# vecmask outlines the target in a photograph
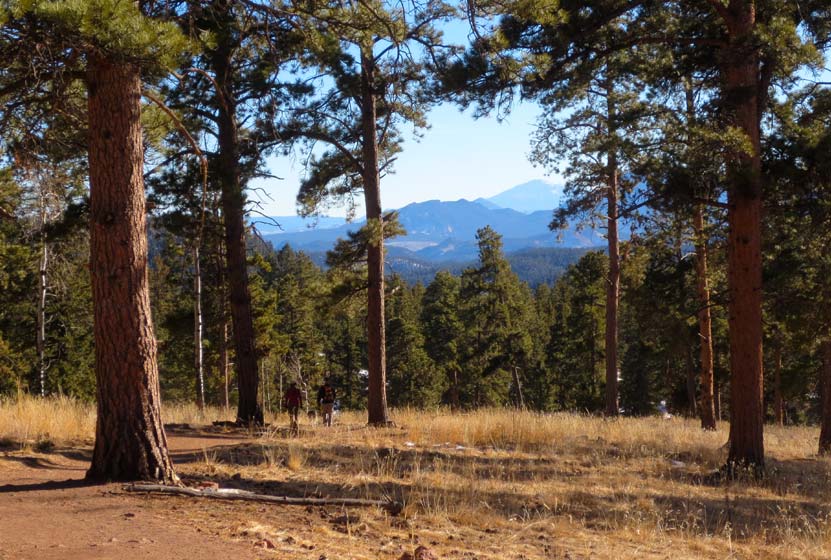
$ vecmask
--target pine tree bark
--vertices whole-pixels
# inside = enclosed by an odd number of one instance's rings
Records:
[[[143,148],[140,99],[141,89],[139,67],[109,60],[96,53],[89,53],[87,74],[89,126],[89,157],[91,252],[90,265],[93,296],[97,411],[96,435],[92,462],[86,478],[97,480],[155,480],[170,484],[178,481],[169,457],[161,416],[156,349],[149,298],[146,224],[143,176]]]
[[[712,340],[712,327],[710,307],[710,294],[708,280],[708,260],[707,241],[704,220],[703,205],[697,204],[694,211],[694,222],[696,262],[696,281],[699,304],[698,320],[700,348],[700,413],[701,425],[704,430],[716,430],[716,416],[714,400],[714,364]]]
[[[732,0],[720,11],[730,40],[722,52],[722,73],[725,107],[732,125],[744,133],[750,151],[737,149],[728,158],[728,269],[730,357],[730,446],[727,463],[728,471],[748,468],[759,474],[764,467],[763,422],[762,287],[761,229],[762,189],[760,123],[767,86],[760,74],[760,55],[755,34],[755,2],[747,0]]]
[[[376,224],[380,231],[374,233],[368,247],[368,288],[367,329],[369,385],[368,390],[368,424],[382,426],[389,423],[386,393],[386,347],[384,319],[385,315],[384,286],[384,255],[383,220],[380,196],[380,176],[378,158],[375,70],[371,55],[361,53],[361,93],[362,159],[363,166],[362,174],[367,220],[371,228]]]
[[[221,202],[224,221],[228,284],[235,355],[235,364],[239,395],[237,419],[242,422],[262,423],[262,413],[258,403],[258,371],[250,292],[247,273],[247,260],[245,226],[245,194],[241,179],[240,162],[239,128],[236,119],[236,101],[233,91],[233,47],[230,27],[232,16],[228,2],[217,2],[217,18],[228,20],[217,36],[217,46],[212,57],[212,63],[218,88],[218,163],[215,173],[221,189]]]
[[[821,345],[822,358],[821,391],[822,398],[821,427],[819,442],[819,455],[827,455],[831,454],[831,340],[825,339]]]

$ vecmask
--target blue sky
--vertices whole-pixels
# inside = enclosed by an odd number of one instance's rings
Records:
[[[533,179],[546,178],[545,169],[533,167],[527,157],[530,147],[530,139],[539,109],[534,104],[519,104],[501,123],[494,117],[473,119],[470,111],[462,112],[455,106],[447,104],[435,107],[428,117],[431,126],[418,141],[409,134],[395,164],[394,171],[382,179],[382,202],[384,209],[400,208],[409,203],[435,199],[445,200],[472,199],[491,196],[514,186]],[[264,212],[270,215],[295,215],[295,198],[304,169],[302,158],[274,158],[269,161],[270,172],[284,179],[257,180],[252,186],[263,189],[273,200],[259,195]],[[330,211],[329,215],[344,215],[344,209]],[[547,177],[550,181],[559,182],[559,177]],[[259,197],[255,189],[251,197]],[[362,216],[363,210],[358,208],[357,214]]]

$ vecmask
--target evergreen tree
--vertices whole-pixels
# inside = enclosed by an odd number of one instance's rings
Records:
[[[512,2],[486,2],[470,6],[485,12],[470,14],[471,21],[495,22],[495,33],[485,33],[465,59],[447,73],[453,85],[465,101],[479,101],[485,110],[506,106],[516,85],[526,97],[543,97],[559,84],[572,82],[635,45],[676,45],[689,50],[702,69],[717,74],[720,111],[719,136],[727,178],[729,235],[728,239],[731,397],[731,429],[728,473],[746,467],[759,471],[764,465],[762,401],[762,273],[761,212],[763,198],[761,156],[761,119],[769,109],[769,91],[775,80],[784,85],[801,65],[820,63],[818,51],[829,40],[831,8],[824,0],[801,2],[799,11],[777,0],[690,1],[622,4],[609,0],[551,6],[520,1]],[[614,26],[611,33],[609,25],[623,20],[626,24]],[[714,44],[718,56],[712,56]]]
[[[369,370],[368,419],[371,426],[389,423],[386,392],[386,357],[384,295],[384,240],[390,235],[387,217],[382,214],[380,175],[389,170],[401,143],[399,127],[408,122],[418,127],[425,127],[424,115],[428,99],[424,96],[431,77],[422,58],[431,56],[440,45],[440,34],[433,24],[449,15],[451,10],[441,2],[388,4],[377,0],[368,2],[308,2],[294,7],[305,17],[312,36],[308,39],[314,63],[334,82],[335,87],[307,112],[298,124],[297,134],[310,140],[327,144],[331,149],[312,159],[308,176],[301,186],[298,201],[306,214],[316,213],[333,199],[351,199],[357,192],[363,192],[366,211],[367,331]]]
[[[400,278],[393,276],[387,284],[389,290],[386,321],[389,389],[391,405],[397,407],[434,407],[439,403],[443,392],[445,379],[425,350],[423,337],[418,320],[420,315],[423,287],[417,285],[413,288],[408,287]]]
[[[460,387],[460,402],[467,406],[490,406],[507,404],[512,400],[519,406],[523,400],[520,372],[526,372],[532,348],[531,340],[526,329],[531,315],[530,292],[527,285],[523,285],[512,271],[502,252],[501,236],[488,226],[476,232],[479,249],[479,265],[462,273],[460,296],[462,302],[460,316],[465,331],[463,336],[464,352],[461,359],[462,371]]]
[[[439,371],[444,375],[447,392],[443,400],[455,410],[461,407],[460,386],[461,367],[460,363],[462,348],[463,326],[459,317],[460,305],[459,294],[461,286],[459,278],[445,271],[439,271],[426,289],[422,305],[421,319],[425,342],[425,350]]]
[[[298,36],[286,12],[267,4],[214,0],[206,3],[191,3],[179,19],[181,26],[202,48],[197,55],[187,62],[179,84],[165,88],[171,106],[182,113],[188,129],[211,149],[203,150],[209,162],[211,190],[219,193],[220,223],[224,231],[222,245],[225,258],[224,278],[232,327],[235,366],[238,389],[238,419],[245,422],[262,421],[258,405],[259,370],[257,361],[256,338],[247,268],[247,234],[245,218],[249,202],[245,191],[250,180],[265,173],[261,168],[266,157],[282,147],[284,137],[280,132],[281,116],[291,103],[309,91],[290,76],[290,67],[299,50]],[[175,180],[166,189],[180,195],[198,191],[196,187],[201,178],[197,172],[181,173],[182,164],[174,160],[167,177],[180,173],[185,180]],[[192,211],[193,232],[201,219]]]
[[[272,285],[277,294],[278,331],[289,339],[282,354],[278,356],[278,367],[281,374],[287,379],[295,379],[311,396],[315,387],[319,385],[325,372],[322,358],[324,345],[319,316],[322,314],[317,308],[325,289],[323,274],[306,254],[295,251],[287,244],[274,255],[272,265]]]
[[[88,99],[87,109],[90,198],[90,263],[93,299],[98,410],[95,447],[88,477],[95,479],[154,479],[170,482],[177,481],[168,453],[160,413],[156,346],[150,312],[148,288],[141,123],[141,67],[157,72],[169,60],[161,52],[179,52],[185,44],[173,28],[150,20],[134,4],[103,0],[89,3],[39,2],[6,4],[2,8],[3,30],[2,41],[29,39],[28,33],[40,34],[45,26],[51,32],[41,39],[53,48],[43,49],[55,58],[51,64],[82,76]],[[38,85],[45,77],[39,75],[17,82],[17,98],[36,98]],[[28,68],[18,60],[16,71],[3,76],[2,89]],[[35,92],[25,88],[34,81]]]
[[[554,320],[551,326],[546,358],[546,365],[550,371],[555,393],[553,408],[560,410],[580,410],[597,411],[603,408],[602,390],[604,378],[602,364],[604,353],[603,323],[605,319],[604,309],[605,277],[608,264],[604,254],[597,252],[589,252],[567,271],[554,287]]]

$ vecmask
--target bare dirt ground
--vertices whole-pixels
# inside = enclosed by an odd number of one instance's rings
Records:
[[[83,479],[88,464],[90,448],[55,448],[43,453],[29,448],[0,450],[0,560],[161,559],[227,558],[244,559],[305,558],[318,560],[386,558],[397,559],[423,545],[442,558],[578,558],[599,557],[586,548],[575,539],[552,538],[553,523],[526,524],[517,532],[498,526],[452,528],[413,516],[392,516],[377,508],[302,507],[204,500],[183,497],[126,493],[122,484],[88,485]],[[259,439],[241,434],[230,435],[169,428],[169,446],[179,472],[187,484],[199,480],[219,480],[222,486],[255,489],[283,495],[354,495],[354,484],[334,489],[331,482],[310,485],[309,479],[256,481],[228,472],[227,463],[258,463],[262,458],[251,450]],[[669,558],[668,542],[656,549],[654,542],[647,550]]]
[[[376,508],[303,507],[205,500],[174,496],[126,493],[122,484],[89,485],[83,480],[91,452],[90,448],[55,448],[42,452],[32,449],[0,449],[0,560],[148,559],[217,559],[306,558],[324,560],[355,558],[398,558],[429,542],[431,531],[426,527],[418,536],[411,522]],[[259,461],[247,452],[257,438],[240,434],[224,435],[202,430],[185,430],[168,428],[168,443],[178,471],[186,484],[218,477],[202,476],[219,454],[237,454],[239,462]],[[458,542],[452,551],[454,557],[480,558],[485,551],[498,554],[498,546],[473,537],[473,547],[466,545],[462,538],[439,531],[434,538]],[[263,486],[236,475],[220,481],[222,486],[255,489]],[[308,485],[292,489],[291,481],[274,481],[272,485],[289,495],[309,492]],[[318,484],[315,495],[331,494]],[[496,530],[482,534],[492,541]]]
[[[120,484],[88,485],[83,480],[88,463],[89,449],[60,449],[47,453],[28,451],[7,451],[0,454],[0,518],[2,525],[0,536],[0,560],[47,559],[190,559],[209,554],[214,558],[260,558],[252,544],[226,538],[215,528],[199,526],[198,518],[206,504],[189,502],[183,499],[169,499],[125,494]],[[171,437],[170,444],[175,453],[189,450],[195,442],[190,438]],[[219,440],[204,441],[209,446],[218,444]]]
[[[567,559],[828,558],[831,536],[827,525],[829,463],[818,459],[771,460],[772,477],[762,485],[711,485],[700,474],[721,459],[695,455],[714,448],[723,435],[701,434],[680,424],[667,431],[662,425],[654,428],[664,438],[657,444],[644,434],[652,424],[624,425],[597,423],[603,435],[575,433],[595,421],[583,418],[565,424],[560,435],[540,434],[558,445],[514,447],[502,443],[495,428],[485,440],[470,432],[425,432],[429,416],[412,417],[409,429],[368,430],[355,422],[334,427],[304,426],[299,438],[286,438],[279,429],[262,436],[215,428],[167,427],[169,445],[179,474],[188,486],[207,480],[222,486],[281,496],[308,497],[392,498],[404,502],[404,513],[394,517],[381,508],[310,507],[224,501],[125,492],[121,484],[87,485],[83,480],[91,448],[9,443],[0,449],[0,560],[149,559],[400,559],[424,545],[439,559]],[[780,456],[802,455],[815,434],[790,431],[769,435]],[[670,453],[653,446],[671,447],[673,438],[680,438],[678,447],[698,452]],[[505,441],[529,440],[534,433],[506,434]],[[483,422],[467,418],[464,425],[471,430]],[[436,425],[446,430],[453,418]],[[556,427],[571,420],[554,419]],[[806,442],[791,450],[797,438]]]

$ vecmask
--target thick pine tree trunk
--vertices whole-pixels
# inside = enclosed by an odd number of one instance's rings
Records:
[[[609,261],[609,271],[606,294],[605,357],[606,378],[605,397],[605,415],[610,416],[618,415],[618,320],[620,277],[620,263],[618,229],[618,173],[614,156],[609,155],[609,182],[607,192],[607,230]]]
[[[140,100],[141,90],[139,69],[131,65],[113,62],[91,53],[88,64],[89,157],[91,252],[90,266],[93,296],[95,352],[98,410],[95,445],[88,478],[98,480],[156,480],[171,484],[178,481],[169,457],[161,417],[156,349],[149,298],[146,225]]]
[[[698,204],[694,212],[694,221],[696,261],[696,280],[699,304],[698,320],[700,348],[700,411],[701,425],[704,430],[716,430],[716,416],[714,400],[714,365],[712,341],[712,327],[710,307],[710,294],[708,282],[708,264],[707,243],[704,220],[703,206]]]
[[[821,345],[822,356],[821,385],[822,404],[821,421],[821,430],[819,440],[819,455],[827,455],[831,454],[831,340],[824,340]]]
[[[730,41],[723,53],[723,75],[726,105],[732,124],[744,133],[751,151],[735,151],[728,160],[728,266],[730,357],[731,376],[730,397],[730,448],[728,456],[728,471],[735,472],[736,468],[748,468],[759,474],[764,466],[763,421],[762,286],[761,224],[762,204],[762,182],[760,148],[761,89],[760,84],[760,58],[753,33],[755,25],[755,3],[745,0],[731,0],[724,15]]]
[[[247,261],[245,227],[245,197],[239,165],[240,157],[236,103],[232,90],[233,72],[229,29],[219,34],[218,45],[212,61],[218,86],[218,165],[215,171],[221,188],[221,200],[225,231],[225,243],[229,294],[235,354],[235,364],[239,395],[237,418],[243,422],[262,422],[262,413],[258,404],[258,372],[250,294],[247,272]],[[231,19],[226,3],[220,3],[224,12],[220,11],[218,17]]]
[[[369,377],[368,382],[368,424],[373,425],[385,425],[389,423],[386,393],[386,349],[384,317],[384,261],[383,220],[380,196],[380,177],[378,159],[376,100],[374,89],[374,64],[370,57],[363,52],[362,57],[362,94],[361,101],[363,181],[367,220],[369,227],[376,225],[379,229],[368,248],[368,287],[367,332]]]

